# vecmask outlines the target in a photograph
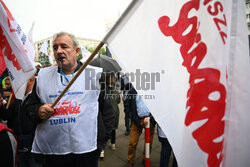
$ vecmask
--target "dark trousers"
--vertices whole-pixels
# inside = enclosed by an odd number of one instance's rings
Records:
[[[46,155],[45,158],[45,163],[46,163],[45,167],[98,167],[98,160],[100,151],[98,150],[96,150],[91,152],[82,154],[75,154],[59,155]]]
[[[111,144],[115,144],[116,142],[116,129],[113,129],[111,133]]]
[[[32,153],[28,151],[29,152],[18,152],[18,167],[42,167],[43,165],[42,163],[36,160],[35,156],[36,155]]]
[[[170,159],[172,149],[170,144],[167,139],[168,138],[163,138],[159,137],[159,141],[160,141],[162,146],[161,149],[160,163],[160,167],[168,167]],[[175,157],[174,155],[172,167],[177,167],[177,162]]]
[[[130,131],[131,123],[130,119],[128,115],[128,114],[125,113],[125,123],[126,131],[130,132],[128,131]]]

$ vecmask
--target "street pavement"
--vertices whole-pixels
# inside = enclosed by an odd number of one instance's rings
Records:
[[[127,156],[128,150],[129,136],[125,136],[125,123],[124,119],[125,117],[123,109],[123,105],[122,101],[119,105],[120,113],[119,126],[117,130],[116,131],[116,148],[115,150],[111,150],[107,144],[105,151],[105,155],[103,159],[99,159],[98,163],[99,167],[127,167]],[[156,128],[155,127],[155,132],[150,161],[150,167],[159,167],[161,145],[158,139]],[[145,135],[144,130],[140,137],[139,142],[137,146],[136,153],[136,159],[134,163],[134,167],[143,167],[142,159],[142,155],[144,147]]]

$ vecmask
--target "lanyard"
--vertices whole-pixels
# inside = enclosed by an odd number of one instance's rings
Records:
[[[69,84],[69,79],[67,75],[62,71],[62,66],[60,66],[60,68],[59,66],[60,72],[61,76],[60,74],[61,80],[61,82],[63,86],[67,86],[67,85],[63,83],[63,79],[62,76],[64,76],[64,77]],[[75,67],[73,74],[72,72],[72,77],[74,77],[74,74],[78,66],[78,62],[76,67],[76,69]]]

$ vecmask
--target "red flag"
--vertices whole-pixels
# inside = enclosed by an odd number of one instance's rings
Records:
[[[2,54],[0,51],[0,74],[1,76],[4,71],[5,71],[6,67],[6,65]],[[1,47],[0,50],[2,50]]]

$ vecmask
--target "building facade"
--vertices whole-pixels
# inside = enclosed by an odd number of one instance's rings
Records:
[[[48,38],[38,41],[34,43],[34,47],[36,52],[35,60],[34,61],[41,64],[43,66],[50,66],[51,64],[49,60],[49,59],[48,55],[46,55],[40,51],[41,47],[45,41],[46,42],[48,43],[48,51],[49,55],[51,58],[53,63],[52,64],[56,63],[55,62],[53,51],[52,45],[53,47],[52,40],[53,42],[53,37],[48,37]],[[100,41],[91,39],[81,38],[76,37],[77,40],[79,44],[79,46],[82,46],[86,48],[96,48]]]
[[[248,28],[248,35],[250,35],[250,0],[246,0],[246,16]]]

